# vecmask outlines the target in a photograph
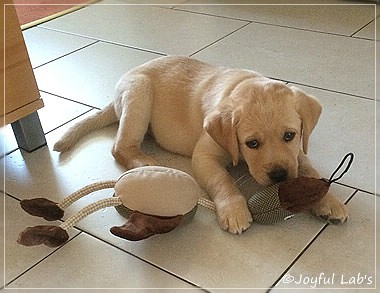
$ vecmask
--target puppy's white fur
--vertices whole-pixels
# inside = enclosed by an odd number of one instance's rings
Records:
[[[288,87],[282,82],[270,80],[254,71],[216,67],[190,58],[173,56],[159,58],[132,69],[121,78],[117,86],[115,100],[102,110],[75,125],[55,144],[54,149],[61,152],[69,149],[86,133],[118,121],[119,125],[112,153],[118,162],[128,168],[156,164],[154,159],[141,152],[140,147],[145,134],[149,129],[159,144],[164,148],[175,153],[192,157],[192,168],[198,181],[216,203],[218,219],[222,228],[232,233],[240,233],[249,227],[252,220],[246,201],[224,167],[230,163],[236,164],[241,159],[245,160],[253,177],[262,185],[266,185],[289,178],[300,176],[321,177],[312,166],[306,156],[309,138],[317,122],[321,112],[321,106],[317,99],[294,87]],[[348,216],[345,206],[329,192],[313,210],[317,216],[335,223],[345,222]]]

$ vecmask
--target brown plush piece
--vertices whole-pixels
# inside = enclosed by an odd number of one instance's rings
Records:
[[[320,179],[305,177],[301,177],[299,178],[291,179],[280,183],[279,186],[278,194],[282,208],[291,212],[296,213],[306,211],[310,209],[326,195],[329,189],[330,183],[325,179]]]
[[[184,215],[180,215],[172,217],[164,217],[144,214],[137,211],[134,211],[131,215],[128,220],[124,225],[120,226],[115,226],[110,229],[110,232],[116,236],[129,240],[134,241],[142,240],[156,234],[161,234],[166,233],[171,231],[179,225],[182,221]]]
[[[39,225],[37,226],[27,228],[20,233],[18,238],[17,243],[27,246],[33,246],[43,244],[49,247],[57,247],[65,243],[69,238],[68,232],[60,227],[51,225]]]
[[[47,199],[43,198],[34,198],[36,199],[25,200],[21,200],[20,204],[23,210],[24,210],[29,214],[34,216],[43,217],[45,220],[50,221],[59,220],[63,218],[64,212],[61,208],[58,207],[56,203]]]

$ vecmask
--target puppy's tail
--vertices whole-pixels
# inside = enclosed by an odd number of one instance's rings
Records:
[[[118,121],[115,111],[113,102],[112,102],[101,110],[72,126],[54,145],[53,150],[59,152],[63,152],[69,150],[80,138],[94,130],[100,129],[105,127]]]

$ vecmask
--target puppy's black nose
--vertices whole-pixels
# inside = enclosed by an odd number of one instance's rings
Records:
[[[280,168],[276,168],[272,170],[272,171],[268,173],[268,176],[274,184],[275,183],[281,182],[287,179],[288,175],[288,173],[286,169]]]

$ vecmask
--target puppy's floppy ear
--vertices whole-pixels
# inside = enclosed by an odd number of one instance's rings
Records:
[[[302,132],[303,152],[307,155],[309,136],[310,138],[311,133],[316,125],[320,116],[322,109],[320,102],[314,97],[291,85],[291,90],[293,91],[296,103],[296,110],[300,116],[302,121]]]
[[[217,144],[223,149],[230,154],[234,166],[236,166],[238,162],[239,158],[239,147],[238,140],[235,127],[237,122],[234,117],[233,113],[227,112],[214,111],[206,117],[204,124],[204,129]]]

